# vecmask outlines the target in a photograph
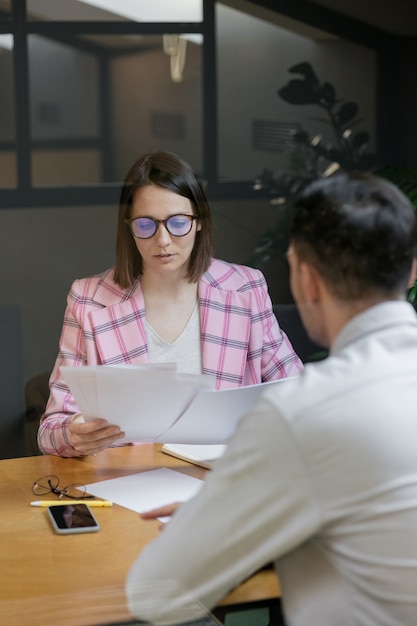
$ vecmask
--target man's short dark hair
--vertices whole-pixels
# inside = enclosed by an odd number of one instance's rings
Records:
[[[329,288],[336,296],[344,300],[360,298],[374,293],[395,294],[406,290],[416,250],[416,215],[413,207],[404,194],[395,185],[384,179],[363,173],[337,174],[330,177],[317,180],[306,188],[296,201],[291,240],[300,259],[313,265],[320,273]]]

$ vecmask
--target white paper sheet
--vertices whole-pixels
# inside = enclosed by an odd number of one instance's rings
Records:
[[[214,466],[215,461],[222,457],[226,450],[227,446],[223,444],[215,445],[204,445],[182,444],[163,444],[162,451],[167,454],[187,461],[205,468],[210,469]]]
[[[140,366],[109,366],[61,367],[61,372],[71,390],[86,421],[98,417],[106,419],[111,423],[118,424],[125,433],[125,438],[118,441],[118,443],[137,441],[148,442],[157,442],[160,434],[169,429],[188,407],[200,389],[212,388],[214,384],[212,377],[204,375],[180,374],[176,372],[175,367],[138,365]]]
[[[141,513],[174,502],[184,502],[196,494],[202,486],[203,481],[177,471],[166,468],[161,468],[86,485],[87,492],[103,499],[108,500],[132,510]],[[160,520],[166,521],[165,517]]]
[[[248,412],[265,389],[267,385],[278,384],[282,381],[271,383],[214,391],[201,390],[195,397],[189,407],[185,410],[180,419],[159,437],[158,442],[166,443],[201,444],[223,444],[228,441],[234,432],[240,419]]]
[[[171,367],[143,366],[130,366],[61,367],[62,374],[69,386],[86,421],[95,417],[103,417],[111,423],[119,425],[126,435],[119,443],[128,442],[179,443],[188,444],[225,444],[234,432],[241,417],[250,409],[267,386],[282,384],[282,380],[262,384],[217,391],[213,390],[214,378],[206,375],[181,374]]]

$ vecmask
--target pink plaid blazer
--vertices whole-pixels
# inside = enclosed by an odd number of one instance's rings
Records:
[[[279,327],[273,311],[264,276],[258,270],[213,259],[208,271],[199,280],[199,307],[201,331],[203,372],[216,377],[216,389],[254,384],[296,375],[302,370],[303,366],[286,336]],[[67,433],[67,424],[79,410],[72,395],[60,374],[60,366],[103,365],[148,363],[147,341],[144,323],[145,313],[144,301],[139,278],[129,290],[122,290],[113,280],[113,268],[99,275],[75,281],[69,293],[60,342],[60,350],[50,381],[51,392],[46,411],[42,418],[38,436],[38,443],[42,453],[72,456],[77,454],[70,445]]]

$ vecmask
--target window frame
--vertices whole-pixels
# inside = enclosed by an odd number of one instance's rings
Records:
[[[0,209],[5,208],[113,204],[118,202],[121,184],[117,182],[86,185],[43,187],[33,187],[31,180],[31,157],[33,148],[42,148],[42,142],[32,141],[30,134],[28,40],[29,35],[42,35],[68,44],[73,37],[82,34],[96,34],[117,35],[138,34],[142,35],[172,33],[198,33],[203,36],[202,57],[202,107],[203,169],[202,174],[210,199],[220,199],[260,197],[262,193],[253,190],[253,181],[220,182],[218,178],[218,105],[216,81],[216,4],[222,4],[237,7],[237,0],[203,0],[203,19],[201,23],[124,22],[30,21],[26,19],[26,0],[11,0],[11,17],[0,21],[0,32],[14,35],[13,66],[15,109],[15,141],[0,143],[0,148],[15,147],[17,168],[17,184],[15,188],[0,188]],[[383,72],[381,66],[382,51],[395,44],[396,38],[373,27],[325,8],[300,0],[261,0],[257,2],[246,2],[310,25],[328,31],[373,50],[377,53],[379,99]],[[101,150],[103,172],[110,166],[105,160],[109,157],[106,117],[108,113],[103,95],[108,87],[106,79],[106,60],[100,59],[101,119],[100,140],[87,142],[89,146],[94,145]],[[84,140],[64,142],[79,147],[87,146]]]

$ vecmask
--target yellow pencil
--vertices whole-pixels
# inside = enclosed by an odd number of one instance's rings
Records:
[[[46,500],[40,501],[34,501],[30,503],[31,506],[42,507],[56,506],[62,505],[85,504],[91,507],[110,507],[114,504],[110,501],[106,500],[99,500],[91,501],[86,499],[82,500],[58,501],[50,501]]]

